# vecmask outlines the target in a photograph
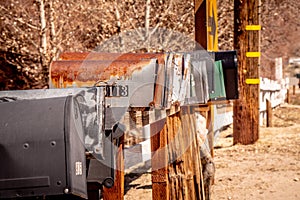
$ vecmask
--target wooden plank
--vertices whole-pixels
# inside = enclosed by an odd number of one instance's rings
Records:
[[[210,110],[210,106],[206,105],[207,106],[201,106],[193,108],[195,109],[195,111],[200,112],[208,112]]]
[[[169,191],[168,184],[169,186],[168,177],[168,173],[167,166],[168,164],[166,147],[167,141],[167,130],[166,119],[162,119],[150,125],[151,138],[152,166],[152,198],[156,200],[165,200],[169,199]]]
[[[167,121],[168,129],[168,137],[169,157],[170,161],[174,161],[169,165],[168,172],[169,170],[169,177],[170,199],[187,199],[191,200],[202,199],[204,192],[201,173],[202,173],[201,159],[200,154],[200,145],[197,141],[196,124],[196,118],[194,114],[194,109],[187,107],[182,107],[179,113],[170,116]]]
[[[115,174],[116,172],[114,186],[111,188],[107,188],[103,187],[103,200],[123,200],[124,198],[124,158],[123,154],[124,140],[124,136],[123,136],[118,140],[120,140],[117,154],[116,167]]]
[[[229,104],[232,102],[229,100],[219,100],[215,101],[210,101],[206,104],[209,105],[218,105]]]
[[[181,187],[181,180],[179,180],[179,175],[177,171],[178,170],[176,166],[180,162],[178,162],[177,158],[180,153],[180,148],[179,141],[176,137],[176,131],[175,133],[176,128],[174,122],[174,115],[176,115],[175,113],[167,118],[168,132],[167,138],[168,142],[168,155],[170,164],[168,167],[168,171],[169,171],[168,175],[169,179],[170,199],[182,199],[182,190],[177,189]]]
[[[186,199],[190,198],[189,193],[191,192],[187,189],[191,189],[193,188],[188,188],[188,181],[187,181],[189,173],[187,155],[188,157],[188,153],[186,148],[188,140],[188,133],[186,133],[186,128],[183,126],[186,125],[187,127],[187,123],[185,119],[186,115],[186,108],[182,108],[180,113],[177,113],[177,114],[173,116],[174,120],[173,126],[174,126],[173,132],[177,135],[177,139],[179,144],[179,146],[177,154],[177,158],[175,164],[176,175],[178,176],[178,180],[180,184],[179,183],[178,190],[180,187],[180,196],[178,196],[182,199]]]
[[[168,183],[166,182],[162,182],[160,183],[152,183],[152,199],[155,200],[166,200],[171,199],[167,196],[169,196],[168,189]]]
[[[193,142],[195,133],[195,129],[193,129],[191,121],[193,120],[193,119],[190,112],[190,107],[184,107],[182,110],[181,114],[182,128],[182,133],[181,137],[183,138],[183,152],[184,152],[183,156],[184,172],[184,176],[185,180],[184,185],[185,192],[184,199],[189,199],[193,200],[196,199],[196,188],[194,182],[194,178],[193,178],[195,173],[193,165],[196,160],[195,159],[196,155],[198,154],[193,154]]]
[[[203,144],[199,144],[197,140],[196,123],[196,118],[194,114],[194,108],[186,107],[182,107],[180,111],[168,116],[165,120],[160,120],[155,123],[150,125],[151,133],[152,165],[152,195],[153,199],[163,200],[170,199],[186,199],[193,200],[200,199],[205,199],[205,190],[203,181],[201,157],[200,152],[200,146]]]

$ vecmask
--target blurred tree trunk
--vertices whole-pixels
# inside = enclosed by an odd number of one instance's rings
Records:
[[[40,27],[40,35],[41,39],[40,40],[41,42],[39,51],[40,53],[40,62],[42,70],[43,78],[44,79],[43,82],[48,83],[49,62],[49,58],[47,38],[47,25],[45,13],[45,0],[38,0],[39,4],[39,9]]]

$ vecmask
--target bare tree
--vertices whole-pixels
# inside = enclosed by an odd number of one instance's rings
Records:
[[[153,42],[160,43],[162,48],[168,45],[173,45],[172,35],[172,31],[181,33],[184,35],[193,39],[193,25],[194,21],[193,14],[193,0],[184,1],[178,0],[98,0],[89,1],[83,0],[8,0],[4,1],[0,1],[0,45],[1,59],[7,65],[7,69],[16,68],[17,76],[23,80],[22,86],[18,87],[12,87],[15,85],[13,76],[8,77],[5,71],[0,72],[0,82],[9,79],[8,83],[1,89],[26,88],[39,88],[47,86],[48,70],[51,61],[57,59],[61,51],[91,51],[113,36],[133,29],[136,37],[129,39],[136,42],[137,46],[143,42],[146,51],[158,51],[154,49],[150,50],[150,46],[146,43]],[[118,43],[120,44],[115,51],[127,51],[125,47],[128,43],[119,38]],[[160,41],[156,39],[160,37],[165,39]],[[171,30],[167,32],[161,31],[166,29]],[[7,73],[11,73],[9,69]]]
[[[23,82],[24,88],[35,87],[32,80],[38,80],[42,79],[42,75],[40,76],[33,72],[35,71],[39,71],[39,65],[38,67],[39,57],[39,35],[40,27],[39,22],[34,15],[37,11],[36,6],[34,1],[21,2],[17,1],[1,1],[0,6],[1,20],[0,30],[1,28],[0,47],[3,61],[13,68],[13,70],[18,72],[18,78],[23,77]],[[14,79],[10,80],[13,86]]]
[[[120,14],[121,28],[121,33],[119,36],[111,37],[109,41],[102,43],[97,50],[102,51],[117,51],[121,52],[132,51],[166,51],[172,49],[186,48],[186,46],[190,46],[190,44],[187,45],[187,41],[193,41],[194,37],[194,9],[193,1],[189,1],[169,0],[165,1],[161,0],[139,0],[133,1],[131,0],[123,1],[118,0],[116,7]],[[122,45],[118,44],[120,40],[124,43]],[[121,46],[126,46],[126,48],[121,48]]]

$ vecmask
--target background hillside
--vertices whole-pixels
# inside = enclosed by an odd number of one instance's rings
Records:
[[[261,50],[262,54],[261,61],[261,77],[273,78],[272,75],[274,64],[274,59],[278,57],[283,57],[285,66],[287,66],[289,57],[300,57],[300,19],[299,15],[300,9],[300,1],[296,0],[275,0],[271,1],[265,0],[261,0],[261,24],[262,28],[261,35]],[[233,12],[233,0],[219,0],[218,3],[219,11],[218,9],[219,25],[219,48],[224,50],[233,49]]]

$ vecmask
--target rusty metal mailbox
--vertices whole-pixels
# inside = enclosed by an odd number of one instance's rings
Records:
[[[82,87],[90,87],[107,85],[107,104],[112,107],[130,107],[145,107],[154,106],[161,107],[162,99],[162,94],[156,94],[159,87],[161,93],[163,86],[162,85],[164,76],[164,70],[159,68],[162,66],[158,64],[157,58],[145,59],[123,60],[101,60],[61,61],[56,61],[51,64],[51,76],[50,87],[55,88]],[[158,99],[157,95],[161,95]]]

